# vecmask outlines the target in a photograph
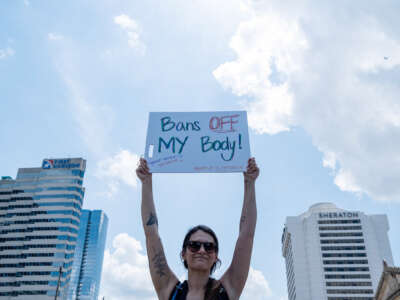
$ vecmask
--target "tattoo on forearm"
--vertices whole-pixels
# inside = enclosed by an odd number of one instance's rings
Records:
[[[156,273],[161,277],[167,274],[167,265],[164,253],[162,252],[164,251],[160,251],[154,255],[152,259],[152,262],[154,265]]]
[[[242,215],[244,216],[241,216],[240,223],[240,230],[242,226],[246,220],[246,216]]]
[[[146,224],[148,226],[154,225],[154,224],[158,225],[158,220],[155,214],[151,213],[150,214],[149,218]]]

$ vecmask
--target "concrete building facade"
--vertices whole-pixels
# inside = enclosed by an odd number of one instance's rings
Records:
[[[310,207],[308,211],[299,216],[287,217],[282,237],[282,253],[286,262],[288,300],[373,300],[382,271],[382,261],[385,260],[392,264],[393,260],[388,237],[389,224],[386,215],[366,215],[359,211],[348,211],[338,208],[333,203],[319,203]]]
[[[388,266],[384,260],[383,265],[383,270],[381,278],[379,282],[375,297],[376,300],[400,300],[400,268]]]

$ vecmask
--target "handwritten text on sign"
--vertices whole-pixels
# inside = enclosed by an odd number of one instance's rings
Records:
[[[247,118],[246,112],[242,111],[232,112],[195,112],[185,113],[181,112],[165,113],[150,113],[145,155],[152,172],[239,172],[244,171],[250,154],[248,137]]]

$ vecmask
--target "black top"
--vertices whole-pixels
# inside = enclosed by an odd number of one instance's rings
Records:
[[[188,284],[186,280],[182,283],[178,282],[171,294],[169,300],[186,300],[187,295],[188,291]],[[222,284],[221,284],[217,287],[216,291],[217,290],[213,297],[212,296],[212,300],[229,300],[228,294]],[[213,281],[215,280],[213,279],[209,279]]]

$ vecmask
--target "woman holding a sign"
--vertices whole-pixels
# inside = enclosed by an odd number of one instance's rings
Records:
[[[215,280],[209,277],[219,263],[218,254],[219,247],[217,237],[211,229],[203,225],[193,227],[187,234],[184,239],[181,252],[181,257],[185,266],[188,270],[188,280],[181,283],[168,266],[161,241],[158,232],[158,224],[152,192],[152,177],[145,159],[140,159],[140,164],[136,171],[137,175],[142,183],[142,204],[141,209],[143,225],[145,231],[147,252],[152,280],[159,299],[164,300],[238,300],[246,283],[249,270],[257,214],[255,194],[255,182],[259,174],[259,169],[256,164],[255,159],[251,158],[248,162],[247,169],[244,173],[244,200],[240,222],[239,233],[231,265],[219,280]]]

